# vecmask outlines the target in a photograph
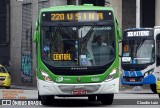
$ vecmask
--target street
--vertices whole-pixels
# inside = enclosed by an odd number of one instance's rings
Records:
[[[144,106],[147,108],[153,107],[156,108],[160,108],[160,100],[157,94],[153,94],[150,90],[146,89],[139,91],[133,91],[131,88],[130,90],[126,90],[120,91],[120,93],[119,94],[115,94],[114,99],[114,101],[112,105],[108,106],[107,107],[122,107],[124,108],[129,106],[130,107],[140,107]],[[37,96],[38,91],[35,89],[31,90],[17,89],[0,89],[0,93],[1,105],[3,100],[11,99],[15,99],[16,100],[12,101],[12,106],[7,105],[3,103],[0,107],[7,108],[14,107],[35,107],[33,108],[40,107],[47,107],[40,104],[42,103],[34,103],[37,102],[38,94]],[[55,101],[51,107],[90,107],[106,107],[106,106],[107,105],[102,105],[100,101],[88,101],[88,98],[86,97],[57,97],[56,96]],[[28,102],[25,104],[26,101],[28,101],[29,101],[29,105],[28,106]],[[23,101],[20,103],[18,103],[18,101]],[[24,101],[19,99],[24,99],[25,101]]]

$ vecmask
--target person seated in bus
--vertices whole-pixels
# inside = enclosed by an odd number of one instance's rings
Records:
[[[113,58],[114,50],[112,46],[112,45],[107,44],[103,42],[103,40],[101,36],[97,36],[96,38],[96,42],[93,43],[92,48],[94,58],[95,64],[96,65],[103,65],[107,62],[108,62]]]
[[[101,48],[104,50],[106,50],[107,52],[107,49],[103,49],[103,48],[108,48],[108,50],[108,52],[110,48],[110,51],[111,49],[110,54],[113,54],[114,51],[113,46],[110,44],[108,44],[104,43],[103,38],[102,40],[102,36],[98,35],[96,38],[96,40],[97,41],[93,42],[92,46],[97,46],[97,48]],[[114,43],[113,41],[112,45],[113,44]]]
[[[106,45],[108,44],[104,43],[102,38],[99,34],[96,38],[96,41],[92,44],[95,45],[100,45],[98,46],[102,45]]]

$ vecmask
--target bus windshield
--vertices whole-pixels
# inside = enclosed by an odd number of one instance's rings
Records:
[[[109,63],[114,60],[115,56],[115,41],[114,30],[113,26],[109,26],[105,25],[101,26],[93,25],[87,26],[89,25],[83,26],[65,26],[61,25],[59,26],[48,26],[42,27],[41,32],[41,56],[43,61],[51,66],[60,67],[87,66],[100,66],[105,65]]]
[[[7,71],[4,67],[0,67],[0,73],[7,73]]]
[[[124,40],[122,46],[123,50],[122,51],[122,64],[144,64],[153,63],[155,59],[155,53],[154,40],[148,39],[142,38],[144,39],[136,39]]]

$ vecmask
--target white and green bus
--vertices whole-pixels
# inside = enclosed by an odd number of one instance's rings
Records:
[[[107,105],[112,104],[114,97],[114,93],[118,93],[119,89],[119,49],[118,42],[121,37],[118,26],[118,23],[112,8],[110,7],[106,7],[94,6],[90,4],[85,4],[81,6],[66,5],[68,6],[59,6],[41,9],[39,17],[36,23],[36,30],[34,33],[34,42],[36,42],[37,64],[36,72],[37,76],[38,96],[39,100],[41,100],[43,105],[53,104],[55,96],[60,96],[64,97],[71,96],[87,96],[89,100],[97,100]]]

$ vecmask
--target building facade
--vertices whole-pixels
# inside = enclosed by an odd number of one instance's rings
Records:
[[[46,7],[64,5],[81,5],[85,3],[91,3],[95,5],[102,6],[108,6],[113,7],[119,22],[119,24],[122,28],[122,30],[132,27],[136,27],[136,0],[10,0],[10,28],[9,26],[10,31],[9,56],[9,60],[11,73],[12,83],[16,85],[21,85],[36,86],[36,75],[35,71],[36,65],[36,51],[36,47],[34,43],[32,41],[33,33],[35,29],[35,24],[40,9]],[[152,27],[155,25],[160,25],[160,20],[157,19],[160,15],[159,10],[160,12],[160,0],[147,0],[151,2],[146,3],[144,0],[141,0],[140,9],[141,17],[140,21],[141,23],[141,27]],[[152,5],[149,5],[149,7],[155,7],[155,11],[154,9],[150,10],[152,12],[150,13],[144,13],[149,11],[145,9],[147,9],[148,4],[151,4],[152,1]],[[148,21],[150,19],[149,15],[153,16],[152,21],[151,20],[149,24]]]
[[[10,24],[10,19],[9,21],[10,13],[9,0],[0,0],[0,64],[7,65],[9,65],[10,53],[10,26],[9,28]]]

